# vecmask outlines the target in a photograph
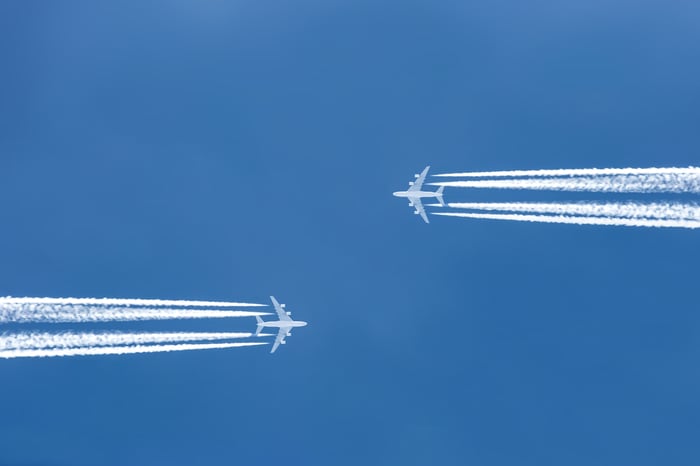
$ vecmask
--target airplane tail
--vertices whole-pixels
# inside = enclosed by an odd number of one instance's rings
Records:
[[[264,321],[262,320],[260,316],[256,316],[257,326],[257,328],[255,334],[256,336],[260,334],[265,326],[262,325]]]
[[[440,186],[436,192],[436,197],[439,202],[443,208],[445,205],[445,203],[443,199],[443,194],[444,186]]]

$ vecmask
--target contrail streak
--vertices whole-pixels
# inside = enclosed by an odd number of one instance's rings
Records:
[[[196,344],[182,344],[139,346],[93,347],[65,348],[41,349],[23,349],[0,351],[0,358],[7,359],[25,357],[31,358],[36,357],[56,357],[71,356],[94,355],[115,355],[164,352],[197,350],[216,349],[264,345],[268,343],[264,342],[238,342],[236,343],[218,343]]]
[[[691,167],[680,168],[676,167],[662,168],[613,168],[567,169],[527,170],[496,171],[476,172],[468,172],[437,174],[436,177],[538,177],[561,176],[589,176],[612,175],[630,175],[691,174],[700,175],[700,167]]]
[[[671,220],[687,220],[700,221],[700,205],[689,203],[638,203],[634,202],[618,203],[581,202],[575,203],[544,203],[530,202],[526,203],[515,202],[511,203],[450,203],[446,205],[451,208],[474,210],[520,212],[547,214],[637,218],[647,218]],[[440,207],[440,204],[429,204],[429,206]]]
[[[109,298],[57,298],[43,297],[39,298],[33,297],[11,297],[0,297],[0,305],[8,303],[15,304],[37,304],[60,305],[78,305],[101,306],[118,306],[125,307],[132,306],[155,307],[262,307],[267,306],[263,304],[236,302],[203,301],[191,300],[172,300],[150,299],[131,299]]]
[[[257,335],[241,332],[222,332],[214,333],[210,332],[134,333],[106,332],[67,332],[59,333],[26,332],[0,335],[0,351],[22,349],[66,348],[129,345],[158,344],[182,342],[227,340],[252,337]],[[270,334],[259,334],[258,337],[271,336]]]
[[[519,189],[565,191],[611,192],[618,193],[700,193],[700,174],[677,174],[622,175],[610,175],[587,177],[570,177],[507,179],[475,180],[441,182],[429,183],[436,186],[471,188],[506,189]]]
[[[271,315],[270,313],[251,311],[199,309],[145,308],[132,308],[38,304],[28,304],[5,302],[0,302],[0,323],[15,322],[19,323],[34,322],[60,323],[102,322],[121,321],[134,321],[184,319],[225,318]]]
[[[636,219],[628,218],[594,217],[559,216],[539,215],[507,214],[500,214],[437,212],[432,215],[436,215],[482,219],[508,220],[526,222],[558,223],[565,224],[622,226],[649,227],[700,228],[700,222],[689,220]]]

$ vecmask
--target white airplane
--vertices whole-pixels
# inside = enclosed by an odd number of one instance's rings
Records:
[[[398,191],[393,193],[394,196],[408,198],[410,207],[415,207],[415,214],[420,215],[427,224],[429,221],[421,201],[422,198],[436,198],[439,202],[441,206],[445,205],[443,198],[443,191],[444,187],[440,186],[436,192],[422,190],[422,186],[429,170],[431,166],[427,166],[420,175],[416,174],[414,182],[409,182],[409,189],[405,191]]]
[[[291,336],[291,328],[296,327],[302,327],[307,325],[307,322],[294,320],[290,317],[291,313],[285,310],[285,304],[280,304],[272,295],[270,297],[278,316],[279,321],[264,321],[258,316],[256,316],[257,324],[256,335],[260,334],[264,327],[276,327],[280,329],[272,348],[271,353],[274,353],[280,344],[286,344],[285,339],[287,336]]]

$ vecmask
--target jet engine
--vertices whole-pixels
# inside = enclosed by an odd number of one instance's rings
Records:
[[[409,182],[409,184],[408,182],[409,186],[413,186],[414,184],[414,182]]]
[[[282,340],[284,341],[281,341],[281,344],[284,344],[282,345],[286,344],[286,341]]]
[[[420,175],[418,174],[414,174],[414,178],[419,178]]]

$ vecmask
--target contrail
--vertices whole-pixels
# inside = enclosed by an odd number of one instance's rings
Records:
[[[676,167],[662,168],[613,168],[567,169],[525,170],[474,172],[449,173],[433,175],[439,177],[538,177],[561,176],[589,176],[612,175],[648,175],[671,174],[689,174],[700,175],[700,168],[691,166],[680,168]]]
[[[509,214],[495,214],[451,212],[437,212],[432,215],[436,215],[482,219],[509,220],[515,221],[528,222],[559,223],[566,224],[591,225],[625,226],[644,227],[665,227],[688,228],[700,228],[700,222],[692,220],[673,220],[651,219],[616,218],[610,217],[586,217],[564,216]]]
[[[549,190],[556,191],[580,191],[618,193],[700,193],[700,174],[677,174],[622,175],[609,175],[586,177],[567,177],[475,180],[440,182],[429,183],[436,186],[472,188]]]
[[[685,220],[700,221],[700,206],[693,203],[643,203],[631,202],[619,203],[613,202],[607,203],[591,202],[563,203],[514,202],[510,203],[449,203],[448,207],[461,209],[491,211],[525,212],[530,213],[613,217],[676,220]],[[427,206],[440,207],[440,204],[430,204]]]
[[[0,351],[0,358],[7,359],[25,357],[29,358],[38,357],[56,357],[71,356],[94,355],[115,355],[164,352],[197,350],[216,349],[264,345],[268,343],[264,342],[237,342],[234,343],[181,344],[140,346],[95,347],[63,348],[41,349],[21,349]]]
[[[177,309],[156,307],[152,308],[128,308],[72,305],[28,304],[0,301],[0,323],[16,322],[21,323],[31,322],[64,323],[98,322],[185,319],[223,318],[261,316],[271,314],[265,312],[230,310],[192,309]]]
[[[182,342],[228,340],[234,339],[271,336],[271,334],[262,334],[256,335],[252,333],[237,332],[217,333],[208,332],[136,333],[106,332],[68,332],[56,333],[34,332],[17,333],[0,335],[0,351],[20,349],[33,349],[89,347],[129,345],[158,344]]]
[[[127,307],[131,306],[154,307],[263,307],[267,305],[262,304],[238,302],[202,301],[192,300],[172,300],[150,299],[131,299],[109,298],[57,298],[43,297],[39,298],[35,297],[11,297],[0,297],[0,305],[5,304],[37,304],[60,305],[78,305],[101,306],[116,306]]]

